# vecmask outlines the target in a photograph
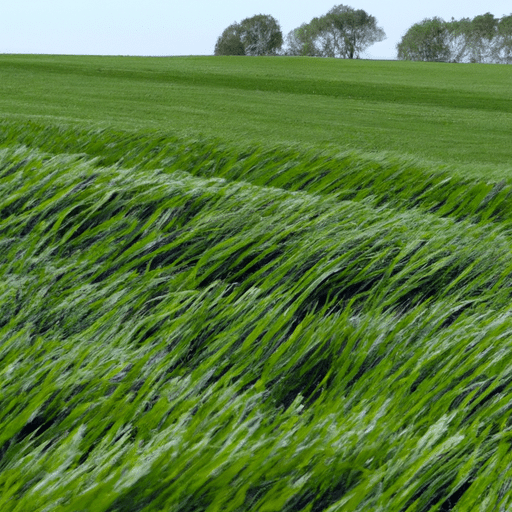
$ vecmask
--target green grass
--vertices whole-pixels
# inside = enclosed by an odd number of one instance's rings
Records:
[[[508,119],[507,66],[460,66],[289,59],[152,59],[0,56],[1,88],[13,87],[11,96],[0,95],[0,304],[0,510],[8,512],[243,511],[354,511],[427,512],[508,510],[512,505],[511,407],[512,399],[512,251],[512,190],[507,169],[507,144],[494,153],[488,139],[480,138],[479,159],[469,160],[471,136],[477,139],[476,120]],[[390,147],[392,128],[359,125],[358,138],[337,147],[319,108],[322,103],[363,110],[371,104],[409,112],[411,130],[401,129],[415,147]],[[467,145],[434,154],[428,120],[421,116],[429,111],[460,115],[447,131]],[[277,122],[276,97],[285,102],[297,98],[297,120],[310,112],[318,132]],[[352,83],[356,99],[335,98],[333,90]],[[372,82],[381,88],[378,101],[367,99]],[[209,125],[225,105],[224,124]],[[236,111],[247,107],[254,103],[235,127]],[[390,96],[395,85],[401,87],[395,107]],[[319,98],[307,89],[317,80]],[[381,141],[372,153],[368,140]],[[205,114],[185,116],[193,107]]]
[[[493,163],[510,169],[509,141],[512,135],[512,100],[510,96],[511,66],[461,65],[403,62],[342,61],[329,59],[294,58],[149,58],[9,56],[4,54],[0,59],[0,111],[5,116],[28,117],[39,116],[60,121],[99,123],[130,129],[153,129],[223,138],[241,142],[276,142],[312,145],[321,145],[414,156],[437,162],[489,167]]]

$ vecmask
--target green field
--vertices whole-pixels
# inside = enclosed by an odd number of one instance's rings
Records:
[[[504,66],[286,58],[151,58],[0,55],[0,511],[5,512],[265,511],[392,512],[500,511],[512,508],[512,189],[511,178],[512,67]]]
[[[475,166],[492,164],[509,168],[512,131],[512,67],[504,66],[399,62],[344,61],[308,58],[246,58],[224,57],[156,58],[11,56],[0,56],[0,111],[5,116],[26,117],[43,116],[47,120],[91,123],[137,130],[163,130],[171,132],[222,138],[235,142],[300,144],[310,146],[332,146],[337,149],[355,148],[371,152],[389,152],[400,156],[406,154],[437,162]]]

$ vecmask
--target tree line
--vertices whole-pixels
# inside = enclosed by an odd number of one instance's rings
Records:
[[[448,22],[438,17],[428,18],[410,27],[397,45],[397,59],[410,60],[483,63],[495,63],[512,64],[512,15],[496,18],[490,12],[473,18],[465,18],[458,20],[452,19]]]
[[[357,58],[371,45],[386,38],[383,29],[377,26],[377,20],[362,9],[357,10],[341,4],[334,7],[324,15],[313,19],[290,32],[286,38],[286,46],[283,50],[284,39],[279,23],[270,15],[258,15],[245,19],[239,23],[234,23],[226,28],[218,39],[214,51],[215,55],[280,55]]]
[[[360,58],[370,46],[387,38],[384,30],[378,26],[376,18],[365,11],[341,4],[335,6],[323,16],[313,18],[309,23],[304,23],[291,31],[284,38],[278,21],[270,15],[260,14],[229,25],[218,38],[214,51],[215,55],[247,55],[251,56],[270,55],[311,56],[317,57]],[[495,18],[490,12],[473,18],[446,21],[437,17],[425,19],[411,26],[396,46],[398,60],[408,60],[458,62],[501,63],[512,64],[512,15]]]

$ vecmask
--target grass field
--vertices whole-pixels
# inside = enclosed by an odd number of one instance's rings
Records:
[[[319,145],[413,156],[443,163],[509,166],[512,129],[511,66],[455,65],[407,62],[333,61],[328,59],[274,58],[146,58],[10,56],[0,56],[0,111],[6,116],[42,116],[60,121],[97,123],[130,129],[154,129],[210,137],[219,137],[238,142]]]
[[[0,506],[2,512],[268,511],[348,511],[393,512],[500,511],[512,508],[512,280],[511,67],[287,58],[161,58],[1,56],[0,63]]]

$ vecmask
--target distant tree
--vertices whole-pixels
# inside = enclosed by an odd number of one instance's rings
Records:
[[[253,56],[270,55],[276,55],[281,48],[283,43],[283,36],[279,24],[272,16],[260,14],[246,19],[239,23],[235,23],[226,28],[217,41],[214,52],[215,55],[249,55]]]
[[[332,8],[326,15],[312,20],[312,26],[317,35],[317,40],[320,44],[324,56],[337,57],[352,59],[359,56],[370,46],[377,42],[384,40],[386,36],[383,29],[377,26],[377,19],[362,9],[357,10],[341,4]]]
[[[512,64],[512,15],[504,16],[500,19],[489,13],[474,17],[473,19],[467,18],[446,22],[439,18],[426,19],[410,27],[397,46],[397,55],[399,59],[448,61],[455,62],[490,63],[505,63]]]
[[[507,16],[503,16],[499,21],[492,52],[492,57],[494,62],[506,64],[512,64],[512,15]]]
[[[448,32],[447,40],[450,53],[450,58],[448,59],[452,62],[469,62],[471,51],[471,47],[470,42],[472,26],[470,18],[464,18],[460,20],[455,20],[453,17],[450,22],[446,22],[445,25]]]
[[[448,44],[450,49],[452,62],[493,62],[494,46],[498,32],[498,28],[499,20],[494,18],[493,14],[487,13],[471,19],[465,18],[458,20],[453,19],[445,24],[448,34]]]
[[[401,40],[397,45],[397,58],[403,60],[432,61],[449,61],[451,56],[449,44],[449,33],[444,21],[437,17],[426,19],[411,26]]]
[[[245,55],[245,49],[241,37],[241,28],[239,23],[233,23],[224,30],[221,36],[217,40],[214,52],[215,55]]]
[[[377,20],[365,11],[340,4],[334,7],[324,16],[313,18],[309,23],[305,23],[290,32],[287,37],[287,48],[285,54],[290,55],[346,58],[352,59],[361,55],[368,47],[377,42],[384,40],[386,36],[383,29],[377,26]]]
[[[315,40],[316,34],[314,28],[310,22],[310,24],[304,23],[299,27],[289,32],[286,40],[287,44],[286,55],[297,56],[321,56],[315,45]]]
[[[241,28],[242,39],[245,49],[246,55],[252,55],[256,56],[265,55],[276,55],[283,45],[283,35],[279,24],[276,19],[269,15],[264,15],[260,14],[243,20],[240,24]]]
[[[477,62],[479,63],[492,61],[492,54],[493,40],[497,34],[498,26],[498,20],[490,13],[485,13],[487,14],[476,16],[471,22],[470,31],[468,35],[470,49],[471,51],[470,62]]]

